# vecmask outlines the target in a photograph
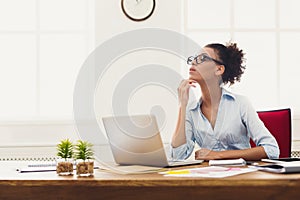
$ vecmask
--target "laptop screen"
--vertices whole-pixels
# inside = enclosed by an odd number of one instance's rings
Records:
[[[120,164],[129,165],[140,165],[155,166],[159,166],[163,167],[168,165],[167,159],[155,116],[151,115],[135,115],[133,116],[122,116],[106,117],[102,119],[104,125],[114,158],[116,163]]]

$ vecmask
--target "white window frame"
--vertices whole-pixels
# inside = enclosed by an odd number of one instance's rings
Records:
[[[234,27],[234,21],[235,15],[234,17],[235,2],[239,0],[230,0],[230,28],[188,28],[188,17],[190,12],[188,10],[188,1],[184,1],[183,18],[183,30],[184,34],[188,35],[192,33],[203,32],[213,32],[218,33],[229,32],[231,37],[234,42],[235,34],[237,33],[250,32],[248,33],[259,32],[263,32],[274,33],[276,38],[276,55],[277,53],[276,62],[276,71],[277,77],[276,86],[275,86],[277,90],[276,95],[277,96],[276,100],[277,108],[283,106],[281,102],[281,81],[283,81],[280,75],[280,41],[280,34],[285,32],[300,33],[300,28],[294,27],[296,28],[280,28],[280,0],[275,0],[275,8],[276,6],[275,15],[275,28],[238,28]],[[293,140],[300,142],[300,126],[297,124],[300,124],[300,108],[292,110]],[[221,43],[227,41],[220,41]],[[199,7],[199,13],[201,10]]]
[[[37,91],[36,100],[36,115],[33,117],[26,117],[22,118],[18,117],[10,118],[0,118],[0,127],[1,137],[0,146],[1,148],[6,147],[35,147],[40,146],[52,147],[63,138],[69,138],[74,140],[78,139],[72,113],[70,113],[70,117],[47,117],[45,118],[40,116],[40,103],[39,97],[40,85],[39,78],[40,48],[40,36],[47,34],[83,34],[86,39],[86,52],[87,56],[94,50],[95,46],[95,0],[86,0],[85,29],[83,30],[56,31],[50,30],[39,30],[39,20],[40,16],[39,11],[39,2],[43,0],[36,0],[36,12],[37,16],[36,25],[36,30],[32,31],[24,31],[20,30],[8,31],[0,31],[0,34],[30,34],[35,35],[36,39],[37,58],[36,59],[36,70],[37,74],[36,81],[36,93]]]

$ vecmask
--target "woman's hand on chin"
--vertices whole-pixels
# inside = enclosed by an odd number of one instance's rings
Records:
[[[186,106],[188,102],[189,98],[189,91],[190,87],[196,87],[195,82],[196,84],[196,81],[188,79],[184,80],[183,80],[180,84],[177,90],[178,91],[178,95],[179,103],[181,106]]]

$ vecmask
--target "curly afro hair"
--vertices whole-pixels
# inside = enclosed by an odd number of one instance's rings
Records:
[[[236,81],[240,81],[241,75],[243,74],[246,67],[243,64],[244,60],[245,60],[244,56],[245,54],[242,50],[238,48],[236,43],[229,43],[225,45],[217,43],[214,43],[204,46],[213,49],[216,53],[219,59],[223,64],[224,62],[225,70],[222,76],[223,82],[225,84],[230,83],[230,85],[233,85]]]

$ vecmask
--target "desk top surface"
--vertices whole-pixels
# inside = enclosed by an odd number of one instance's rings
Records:
[[[96,169],[93,177],[77,177],[76,175],[70,176],[58,176],[55,171],[51,172],[40,172],[18,173],[15,168],[6,163],[2,162],[0,164],[0,185],[7,184],[36,184],[40,185],[55,184],[55,185],[64,184],[72,182],[74,184],[84,184],[114,186],[126,185],[143,186],[163,185],[174,186],[208,185],[214,184],[215,185],[251,185],[255,184],[270,185],[281,185],[283,184],[300,185],[300,173],[296,174],[279,174],[257,171],[225,178],[190,178],[170,177],[166,177],[156,172],[144,174],[130,174],[124,175],[118,174],[102,169]],[[192,168],[208,166],[207,162],[197,165],[173,168],[172,169]]]
[[[71,176],[58,176],[55,171],[49,172],[17,173],[15,167],[7,162],[0,162],[0,199],[38,199],[42,200],[55,199],[68,199],[72,200],[77,199],[121,199],[149,199],[171,199],[176,200],[193,197],[205,199],[228,199],[239,199],[243,198],[260,200],[261,199],[299,199],[300,178],[300,174],[276,174],[258,171],[248,173],[225,178],[188,178],[166,177],[156,172],[147,174],[123,175],[117,174],[106,170],[96,169],[93,177],[88,177],[82,178],[75,175]],[[208,165],[207,161],[199,165],[181,167],[172,169],[204,167]]]

